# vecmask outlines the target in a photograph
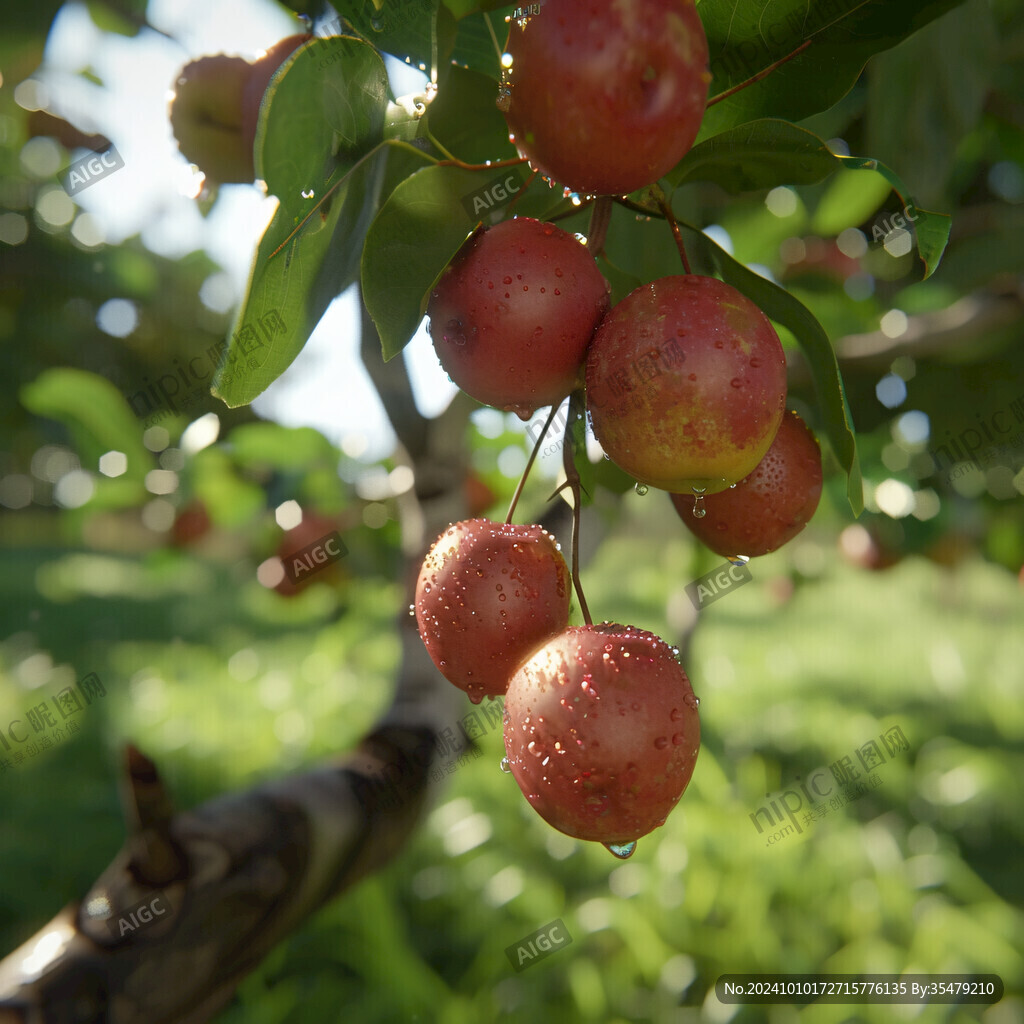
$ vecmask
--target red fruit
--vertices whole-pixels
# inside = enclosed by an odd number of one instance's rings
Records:
[[[242,133],[242,99],[252,65],[242,58],[219,55],[201,58],[186,65],[179,73],[174,86],[174,96],[170,108],[171,126],[182,154],[213,180],[221,183],[252,182],[254,177],[251,139],[247,145]]]
[[[540,13],[511,26],[506,51],[513,58],[498,99],[518,149],[546,175],[581,193],[626,194],[656,181],[674,167],[691,148],[703,118],[709,81],[707,39],[692,0],[633,0],[629,3],[613,3],[608,0],[545,0]]]
[[[466,692],[475,704],[484,696],[504,694],[513,671],[532,651],[567,625],[569,610],[569,572],[553,537],[538,526],[502,524],[481,518],[457,522],[438,538],[422,564],[416,587],[415,609],[420,635],[435,665],[448,680]]]
[[[787,410],[768,452],[756,468],[733,488],[706,497],[703,502],[705,514],[701,519],[693,516],[695,497],[691,494],[672,494],[671,499],[683,522],[712,551],[725,556],[739,555],[756,556],[774,551],[799,533],[814,514],[819,502],[822,486],[822,469],[820,449],[814,435],[795,412]]]
[[[667,643],[650,633],[630,626],[607,623],[569,628],[540,648],[512,675],[505,703],[505,745],[510,768],[527,800],[550,825],[571,836],[618,846],[628,844],[662,824],[688,785],[699,749],[700,732],[697,702],[687,677]]]
[[[212,523],[205,505],[201,499],[193,499],[179,511],[172,526],[171,534],[175,546],[184,547],[197,541],[208,533],[211,528]]]
[[[684,492],[703,487],[708,495],[720,491],[752,472],[768,450],[783,416],[786,393],[786,364],[781,344],[768,318],[742,293],[714,278],[686,275],[662,278],[632,291],[603,318],[588,351],[586,367],[587,402],[596,437],[612,460],[638,481],[671,491]]]
[[[253,64],[241,58],[222,55],[203,57],[186,65],[179,73],[174,86],[175,93],[170,108],[171,126],[182,154],[213,180],[222,183],[250,183],[254,180],[253,147],[259,108],[269,80],[291,52],[312,37],[306,33],[289,37],[279,42]]]
[[[838,542],[839,551],[845,561],[854,566],[873,571],[878,571],[890,568],[902,560],[903,552],[891,542],[891,538],[884,535],[890,531],[881,529],[874,522],[867,526],[857,523],[853,523],[844,528],[839,535]]]
[[[538,408],[559,402],[582,381],[582,364],[587,346],[608,304],[608,287],[590,253],[573,236],[555,226],[530,218],[516,218],[476,232],[456,255],[435,286],[429,302],[430,332],[439,360],[453,381],[475,400],[527,417]]]

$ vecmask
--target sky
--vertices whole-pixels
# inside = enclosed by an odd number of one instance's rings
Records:
[[[149,30],[132,39],[99,31],[82,4],[66,4],[53,27],[46,48],[44,69],[34,77],[44,83],[44,105],[86,131],[101,132],[113,141],[126,166],[77,195],[76,202],[98,220],[107,242],[114,245],[138,233],[149,250],[173,259],[204,247],[227,275],[218,281],[219,308],[236,309],[244,291],[254,249],[277,203],[251,185],[224,186],[210,214],[204,219],[194,198],[199,182],[177,148],[166,112],[172,84],[181,66],[199,56],[223,52],[253,59],[283,37],[304,29],[278,6],[258,0],[151,0],[148,21],[171,38]],[[334,301],[296,361],[254,404],[255,412],[289,426],[313,426],[352,456],[369,460],[389,454],[395,438],[358,355],[357,299],[351,290]],[[439,365],[423,323],[405,353],[418,406],[425,415],[435,416],[447,406],[456,390]],[[421,90],[427,76],[389,57],[388,67],[396,97]],[[92,85],[78,73],[88,67],[104,84]]]

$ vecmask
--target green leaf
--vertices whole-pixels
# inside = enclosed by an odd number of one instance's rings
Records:
[[[383,139],[383,128],[388,92],[387,72],[380,53],[368,44],[350,36],[315,39],[291,54],[274,75],[268,85],[260,111],[254,149],[257,173],[292,214],[303,216],[312,208],[313,200],[302,197],[302,191],[320,190],[333,178],[339,177]]]
[[[814,212],[811,224],[812,230],[822,236],[834,236],[846,229],[864,223],[881,205],[890,193],[891,187],[882,175],[868,171],[841,170],[837,173],[819,202]]]
[[[320,461],[329,460],[335,464],[337,456],[329,441],[318,431],[310,427],[285,427],[275,423],[262,422],[241,425],[234,428],[230,435],[230,449],[236,461],[244,465],[267,466],[282,470],[307,469]]]
[[[824,141],[813,133],[783,120],[766,117],[723,132],[695,146],[665,178],[674,186],[695,180],[712,181],[730,193],[771,188],[781,185],[811,184],[822,180],[836,170],[835,157]]]
[[[879,161],[869,158],[836,156],[820,138],[807,130],[778,119],[766,118],[728,130],[694,147],[667,177],[668,182],[676,185],[698,180],[713,181],[731,193],[755,189],[767,189],[781,185],[813,184],[841,168],[875,171],[891,185],[908,207],[908,191],[901,178]],[[920,255],[925,264],[926,279],[936,269],[948,240],[951,218],[947,215],[916,209],[911,204]]]
[[[810,311],[786,290],[748,269],[696,228],[687,224],[699,237],[702,255],[713,265],[724,281],[737,289],[752,300],[770,317],[790,330],[804,351],[817,391],[822,428],[840,464],[848,474],[847,494],[855,516],[863,511],[863,492],[853,424],[834,350],[824,330]]]
[[[388,150],[381,145],[387,101],[387,78],[381,55],[366,43],[346,36],[314,41],[292,54],[271,80],[261,108],[255,144],[256,166],[280,204],[257,249],[245,298],[232,328],[230,342],[213,381],[212,391],[232,407],[251,402],[292,363],[332,300],[355,279],[362,240],[376,210]]]
[[[705,0],[697,6],[708,40],[712,98],[753,77],[809,41],[807,48],[764,78],[708,108],[697,140],[704,140],[737,125],[769,115],[797,121],[829,108],[851,89],[870,56],[890,48],[927,23],[958,5],[964,0],[901,0],[899,4],[886,0],[834,0],[810,4],[805,0],[776,0],[767,6],[762,0]]]
[[[835,157],[843,166],[853,169],[875,170],[889,182],[903,203],[905,217],[914,223],[918,250],[926,269],[924,277],[928,277],[936,270],[948,242],[951,226],[951,216],[922,209],[915,205],[906,186],[897,174],[877,160],[853,157]]]
[[[465,241],[476,223],[463,205],[464,200],[488,180],[487,175],[450,166],[434,166],[420,170],[399,185],[381,208],[367,235],[362,257],[362,284],[365,304],[381,336],[384,359],[389,359],[401,352],[415,332],[425,313],[430,291],[449,262]]]
[[[430,133],[452,155],[468,163],[478,163],[515,158],[516,150],[508,140],[508,124],[495,102],[498,92],[498,84],[495,78],[452,64],[439,84],[438,93],[429,106],[427,116]]]
[[[355,276],[361,242],[376,210],[380,181],[386,159],[386,146],[381,147],[357,165],[297,234],[292,219],[280,207],[257,248],[246,296],[232,329],[231,340],[213,379],[212,392],[232,407],[250,403],[288,368],[305,344],[333,298],[347,287]]]
[[[155,464],[153,455],[142,443],[140,425],[124,398],[112,382],[101,376],[77,368],[61,367],[46,370],[33,381],[23,386],[18,394],[22,404],[32,413],[59,421],[67,427],[86,468],[94,471],[99,457],[109,451],[120,451],[127,456],[127,469],[123,479],[140,483]]]
[[[925,202],[949,201],[945,187],[962,141],[978,124],[1000,59],[991,6],[986,0],[971,0],[872,62],[867,76],[868,96],[864,127],[864,149],[899,169],[913,183],[920,199]],[[893,96],[901,96],[901,103],[890,102]]]

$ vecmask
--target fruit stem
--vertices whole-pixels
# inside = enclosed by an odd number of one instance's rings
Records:
[[[593,624],[580,579],[579,568],[579,546],[581,503],[581,482],[575,462],[575,444],[573,434],[575,424],[579,418],[585,415],[585,402],[583,389],[579,388],[571,393],[563,441],[563,467],[566,478],[566,483],[571,489],[573,496],[573,517],[571,551],[571,576],[584,620],[587,625]]]
[[[505,523],[510,525],[518,502],[528,476],[549,428],[562,402],[557,402],[552,405],[551,410],[535,443],[533,449],[515,490],[506,518]]]
[[[706,102],[707,109],[736,93],[754,84],[764,78],[780,66],[794,58],[804,50],[811,45],[812,39],[807,39],[787,55],[767,67],[750,78],[719,94]]]
[[[659,186],[655,185],[652,188],[652,194],[656,200],[663,215],[669,224],[686,274],[692,273],[678,224],[665,195]]]
[[[527,162],[527,158],[523,157],[511,158],[504,160],[478,164],[470,164],[453,157],[453,158],[438,161],[437,166],[456,166],[464,170],[475,171],[514,166]]]
[[[611,217],[613,200],[612,196],[599,196],[593,205],[588,235],[587,248],[595,258],[600,254],[604,246]]]

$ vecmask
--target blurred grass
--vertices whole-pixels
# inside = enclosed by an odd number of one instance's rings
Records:
[[[482,738],[483,756],[458,771],[415,839],[395,863],[324,910],[267,959],[220,1018],[225,1024],[333,1021],[426,1021],[783,1022],[1018,1021],[1024,1016],[1022,833],[1024,594],[1011,573],[977,560],[950,571],[913,556],[881,574],[851,568],[837,558],[833,532],[814,523],[793,545],[752,563],[753,581],[704,610],[685,664],[701,703],[703,743],[692,784],[667,823],[621,863],[599,846],[570,840],[545,825],[498,766],[504,748],[496,728]],[[6,723],[89,670],[99,673],[109,694],[87,709],[81,734],[0,777],[0,946],[5,953],[86,888],[121,843],[114,774],[120,747],[129,737],[157,760],[183,807],[350,747],[390,697],[396,649],[391,622],[402,595],[382,578],[348,579],[339,592],[317,587],[287,603],[231,569],[187,557],[134,560],[48,550],[0,554],[0,609],[11,634],[0,648],[0,722]],[[692,613],[682,588],[707,566],[658,493],[624,498],[622,520],[583,573],[593,617],[634,623],[678,641]],[[722,1006],[712,992],[720,973],[758,972],[1000,973],[1009,995],[994,1009],[884,1005]],[[911,746],[876,769],[882,784],[862,798],[769,847],[750,821],[767,794],[841,758],[892,725],[901,726]],[[520,975],[512,972],[504,948],[560,916],[574,942]]]

